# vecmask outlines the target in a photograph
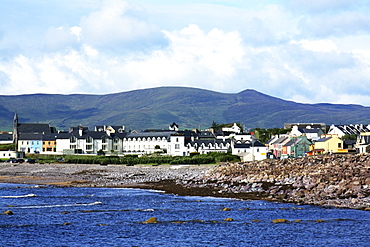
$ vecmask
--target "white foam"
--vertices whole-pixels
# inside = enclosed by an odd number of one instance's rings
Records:
[[[16,207],[19,208],[44,208],[61,207],[66,207],[83,206],[92,206],[102,204],[102,202],[98,201],[96,201],[92,203],[81,203],[69,204],[53,205],[42,205],[30,206],[26,206]]]
[[[38,195],[32,194],[28,194],[26,195],[12,196],[0,196],[0,198],[22,198],[31,197],[35,197]]]

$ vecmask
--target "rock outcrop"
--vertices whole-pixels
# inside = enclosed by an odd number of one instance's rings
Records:
[[[10,210],[6,210],[8,211],[3,212],[3,215],[13,215],[14,213]]]
[[[273,160],[267,160],[255,162],[235,163],[229,163],[218,166],[207,174],[189,179],[178,180],[177,182],[186,187],[204,187],[217,189],[219,194],[232,194],[240,193],[257,195],[261,199],[276,201],[291,202],[299,204],[311,204],[325,206],[343,207],[361,209],[365,209],[370,207],[370,155],[366,154],[354,154],[352,155],[331,155],[313,156],[295,159]]]
[[[152,217],[148,219],[147,220],[142,222],[142,223],[147,224],[153,224],[158,223],[158,221],[156,217]]]

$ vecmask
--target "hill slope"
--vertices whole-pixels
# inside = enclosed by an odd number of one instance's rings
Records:
[[[234,94],[227,94],[201,89],[182,87],[159,87],[149,89],[137,90],[113,94],[99,95],[91,95],[77,94],[73,95],[41,94],[10,96],[0,96],[0,130],[11,130],[14,113],[18,112],[20,123],[48,123],[60,129],[67,129],[71,126],[83,125],[92,127],[96,125],[125,125],[128,129],[165,128],[172,122],[178,123],[181,128],[208,128],[213,122],[222,123],[243,122],[247,128],[260,127],[264,128],[281,127],[288,122],[322,122],[328,124],[362,123],[366,124],[370,123],[370,108],[357,105],[311,104],[304,104],[287,101],[266,95],[250,89]]]

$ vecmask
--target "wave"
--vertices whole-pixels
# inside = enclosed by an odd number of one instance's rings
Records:
[[[92,206],[102,204],[102,202],[98,201],[94,201],[96,202],[88,203],[79,203],[71,204],[49,205],[41,205],[29,206],[25,206],[15,207],[18,208],[44,208],[61,207],[67,207],[84,206]]]
[[[28,194],[26,195],[12,196],[0,196],[0,198],[22,198],[31,197],[35,197],[38,195],[34,194]]]

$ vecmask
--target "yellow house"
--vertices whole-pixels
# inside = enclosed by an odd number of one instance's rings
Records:
[[[314,142],[314,150],[312,150],[317,152],[315,153],[322,153],[320,154],[331,153],[342,153],[347,152],[347,150],[343,148],[343,142],[338,136],[334,135],[330,136],[326,136]]]
[[[42,151],[45,152],[56,152],[56,141],[54,140],[43,140]]]

